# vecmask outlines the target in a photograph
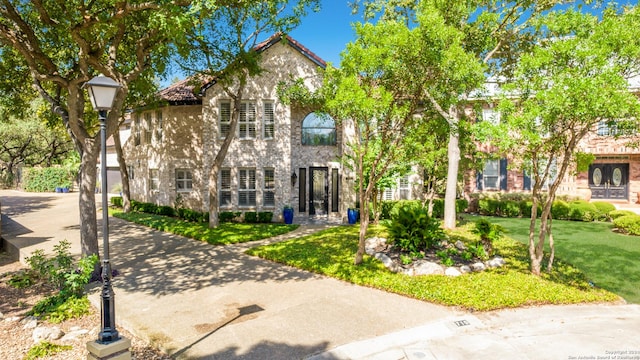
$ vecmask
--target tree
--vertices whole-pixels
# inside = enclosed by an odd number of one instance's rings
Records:
[[[529,231],[529,250],[532,274],[540,275],[543,261],[545,238],[549,238],[551,252],[547,267],[548,272],[552,270],[554,254],[551,220],[551,208],[558,188],[567,174],[580,169],[583,157],[580,152],[580,141],[602,121],[618,129],[617,135],[633,134],[637,131],[640,112],[640,103],[636,95],[629,92],[627,78],[637,74],[640,67],[640,12],[637,7],[627,8],[623,11],[611,5],[602,13],[602,18],[573,9],[552,12],[536,21],[535,28],[539,38],[532,52],[521,57],[516,66],[512,82],[504,86],[504,98],[501,105],[505,121],[499,125],[481,124],[481,134],[491,134],[490,139],[504,152],[513,154],[519,167],[530,172],[534,180],[532,192],[533,201]],[[542,208],[538,230],[536,232],[538,205]],[[552,168],[557,169],[557,175],[552,177]],[[542,188],[548,184],[548,190],[544,193]]]
[[[100,137],[95,113],[87,110],[88,106],[83,85],[87,81],[99,73],[109,76],[123,86],[116,96],[113,109],[107,119],[107,136],[114,133],[131,89],[152,89],[154,73],[162,73],[169,58],[171,47],[167,44],[179,42],[190,28],[189,1],[126,2],[107,0],[87,2],[77,0],[60,2],[5,0],[0,4],[0,44],[3,54],[15,54],[14,58],[19,66],[12,74],[19,77],[48,102],[52,111],[60,117],[81,156],[80,185],[80,230],[83,255],[98,254],[98,248],[95,195],[97,157],[100,150]],[[3,63],[2,67],[9,70],[7,64]]]
[[[237,6],[209,7],[204,4],[196,14],[200,20],[193,32],[189,34],[189,47],[182,49],[182,67],[189,73],[196,73],[195,81],[207,80],[221,87],[232,100],[229,131],[218,148],[209,172],[209,226],[214,229],[219,223],[218,176],[228,150],[234,138],[240,115],[245,88],[250,78],[260,75],[263,71],[260,65],[261,48],[256,48],[258,39],[266,33],[277,33],[281,36],[296,27],[309,8],[318,9],[319,0],[305,0],[297,1],[291,6],[289,0],[271,0],[269,1],[239,1]]]
[[[420,31],[420,41],[424,46],[424,60],[414,70],[423,74],[422,81],[430,84],[423,95],[428,107],[437,113],[449,128],[447,176],[445,199],[444,228],[456,228],[456,203],[460,156],[460,129],[464,127],[464,110],[468,104],[471,92],[481,88],[486,75],[496,76],[509,71],[514,60],[531,44],[530,35],[526,30],[529,21],[542,12],[563,1],[552,0],[541,2],[530,0],[520,0],[512,2],[481,0],[474,1],[396,0],[366,0],[359,2],[365,7],[365,17],[370,18],[380,15],[382,19],[397,19],[412,27],[416,23]]]

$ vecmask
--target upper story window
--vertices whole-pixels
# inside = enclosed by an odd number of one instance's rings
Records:
[[[482,120],[490,123],[494,125],[498,125],[500,122],[500,112],[496,111],[495,109],[489,108],[483,108],[482,111]]]
[[[275,123],[274,102],[263,102],[263,139],[273,139],[275,130]]]
[[[242,102],[240,108],[240,116],[238,121],[239,127],[239,133],[238,137],[241,139],[256,139],[256,107],[254,102]]]
[[[152,116],[151,112],[147,112],[146,114],[145,112],[144,134],[145,144],[151,144],[152,134]]]
[[[327,114],[309,113],[302,122],[302,140],[301,138],[302,145],[336,145],[337,142],[336,127],[334,119]]]
[[[136,146],[140,145],[141,129],[140,116],[137,112],[133,117],[134,129],[134,145]]]
[[[163,116],[162,111],[156,111],[156,127],[155,131],[156,130],[155,134],[157,143],[161,143],[162,142],[163,130]]]

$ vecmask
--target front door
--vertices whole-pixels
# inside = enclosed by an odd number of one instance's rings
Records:
[[[597,199],[628,199],[628,178],[629,164],[592,164],[589,168],[589,184],[592,194],[592,198]]]
[[[309,215],[328,215],[328,168],[318,168],[310,167],[309,190]]]

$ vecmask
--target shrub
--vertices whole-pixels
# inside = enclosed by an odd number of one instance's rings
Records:
[[[63,345],[55,344],[45,340],[35,344],[28,351],[23,360],[33,360],[52,356],[58,353],[70,350],[73,348],[71,345]]]
[[[614,210],[609,213],[609,217],[610,216],[612,220],[614,220],[620,217],[628,215],[636,215],[636,213],[632,211],[628,210]]]
[[[465,199],[456,199],[456,213],[462,213],[466,211],[469,207],[469,201]]]
[[[481,215],[494,216],[499,215],[500,202],[497,200],[489,198],[479,199],[478,206],[478,211]]]
[[[390,214],[392,209],[395,205],[397,201],[392,201],[386,200],[381,202],[380,207],[380,219],[390,219]]]
[[[258,222],[263,223],[271,223],[273,218],[273,213],[271,212],[258,212]]]
[[[446,236],[440,226],[440,221],[433,217],[429,217],[426,209],[422,207],[418,207],[406,203],[402,206],[397,208],[397,213],[394,214],[389,225],[387,225],[390,239],[394,245],[404,251],[413,252],[418,252],[426,250],[438,244]]]
[[[629,234],[634,235],[640,235],[640,215],[634,214],[628,215],[621,216],[613,220],[613,225],[618,228]]]
[[[244,215],[244,221],[247,223],[256,223],[258,222],[257,213],[255,212],[245,212]]]
[[[120,208],[124,207],[123,206],[123,201],[122,197],[116,196],[110,198],[110,202],[112,206]]]
[[[424,208],[421,202],[416,200],[397,200],[399,201],[395,201],[394,205],[391,210],[389,219],[392,219],[398,216],[399,213],[402,208],[420,209]]]
[[[475,223],[475,227],[472,231],[479,235],[484,251],[487,256],[491,256],[493,252],[493,242],[500,239],[504,231],[503,227],[497,224],[493,224],[486,219],[480,219]]]
[[[156,214],[158,215],[174,217],[175,215],[175,211],[172,207],[168,206],[157,206],[156,209]]]
[[[205,221],[206,218],[208,218],[208,214],[202,213],[191,209],[183,208],[178,208],[177,213],[178,217],[184,220],[192,222],[201,222]]]
[[[614,205],[610,203],[602,201],[595,201],[591,203],[595,206],[596,210],[597,208],[596,220],[601,221],[610,221],[611,219],[610,215],[608,214],[612,211],[615,211],[616,209]]]
[[[520,207],[518,202],[514,200],[507,200],[502,202],[500,206],[500,214],[505,217],[511,217],[509,218],[518,217],[522,214],[521,213]]]
[[[552,205],[551,212],[552,218],[554,219],[567,220],[569,217],[570,207],[568,203],[564,201],[560,200],[555,200]]]
[[[25,169],[22,176],[23,190],[30,192],[53,192],[56,187],[69,186],[73,181],[73,177],[69,170],[62,167],[48,167],[46,168],[33,168]]]
[[[220,212],[218,216],[219,221],[222,222],[230,222],[235,221],[240,217],[241,213],[239,212]]]
[[[594,220],[597,216],[598,211],[594,205],[583,200],[576,200],[569,203],[570,208],[569,213],[569,220],[581,221],[590,222]]]

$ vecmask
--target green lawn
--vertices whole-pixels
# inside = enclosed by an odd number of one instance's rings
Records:
[[[545,274],[539,278],[531,275],[528,269],[527,250],[525,246],[516,241],[506,238],[495,243],[495,248],[498,253],[507,259],[508,264],[502,268],[456,277],[449,277],[440,275],[412,277],[388,271],[381,262],[366,255],[363,264],[357,266],[353,265],[354,255],[357,249],[358,227],[340,226],[298,239],[250,249],[247,253],[275,261],[361,285],[373,287],[426,301],[476,310],[486,310],[540,304],[558,304],[617,301],[619,297],[607,291],[589,286],[587,279],[576,269],[558,261],[557,271],[552,275]],[[475,241],[468,225],[451,234],[452,242],[459,239],[466,242]],[[383,232],[383,227],[372,227],[372,232]]]
[[[217,228],[213,229],[209,228],[207,223],[197,223],[189,222],[175,218],[151,214],[134,212],[124,213],[118,209],[111,209],[109,214],[119,218],[166,232],[175,234],[206,242],[213,245],[221,245],[253,241],[268,238],[289,232],[296,229],[299,225],[288,225],[275,223],[263,224],[231,223],[221,223]]]
[[[574,265],[599,287],[606,289],[623,297],[627,302],[640,303],[640,237],[619,234],[611,231],[612,227],[611,223],[596,222],[592,223],[554,220],[552,228],[556,250],[556,257]],[[528,245],[528,237],[529,219],[502,218],[488,217],[491,222],[501,225],[508,231],[507,235],[523,243]],[[472,220],[479,217],[466,216],[467,219]]]

